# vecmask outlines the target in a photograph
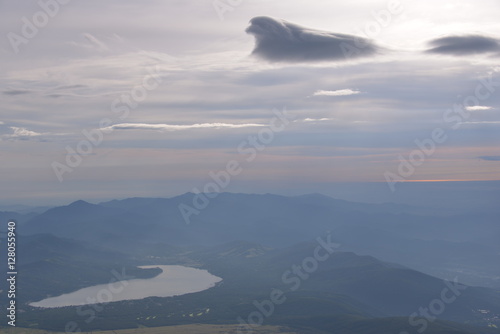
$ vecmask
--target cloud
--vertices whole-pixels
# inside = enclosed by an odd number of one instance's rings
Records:
[[[335,119],[332,118],[321,118],[317,119],[311,118],[306,118],[301,121],[303,122],[313,122],[326,121],[330,121]]]
[[[323,90],[319,90],[314,93],[313,96],[345,96],[358,94],[361,92],[357,90],[347,89],[343,89],[341,90],[329,91]]]
[[[9,126],[8,128],[13,131],[11,133],[0,135],[0,140],[4,140],[3,139],[11,141],[21,140],[24,141],[28,140],[43,141],[49,141],[48,137],[57,136],[62,136],[69,135],[69,133],[54,133],[46,132],[42,133],[30,130],[24,127]],[[0,126],[6,123],[0,122]]]
[[[84,88],[89,88],[88,86],[79,84],[74,84],[76,85],[67,85],[61,86],[54,88],[54,91],[65,90],[75,89]]]
[[[255,47],[252,53],[253,54],[271,62],[302,62],[335,61],[346,60],[350,58],[366,57],[374,54],[381,49],[370,40],[352,35],[341,34],[311,29],[307,28],[282,20],[263,16],[254,18],[250,21],[250,25],[246,30],[246,32],[255,36]]]
[[[493,109],[492,107],[488,106],[467,106],[465,109],[469,111],[478,111],[489,110]]]
[[[89,33],[84,33],[83,36],[87,41],[93,45],[98,49],[104,51],[108,51],[109,49],[105,44],[94,36]]]
[[[57,97],[96,97],[128,92],[151,74],[162,75],[163,71],[168,69],[173,70],[173,57],[163,54],[152,52],[137,51],[115,55],[108,55],[69,60],[65,62],[54,63],[47,66],[24,68],[18,68],[7,73],[5,80],[8,84],[8,90],[3,91],[11,95],[32,93],[40,96]]]
[[[26,129],[28,128],[21,127],[17,127],[11,126],[10,128],[12,129],[14,133],[11,135],[14,137],[28,137],[39,136],[43,134],[39,133]]]
[[[482,160],[489,161],[500,161],[500,156],[479,156],[478,158]]]
[[[428,43],[433,47],[425,52],[438,54],[460,56],[465,55],[496,52],[500,52],[500,41],[494,38],[478,35],[469,35],[465,36],[451,36],[435,39]]]
[[[109,47],[95,36],[89,33],[83,33],[82,36],[84,40],[85,41],[74,42],[70,42],[69,44],[80,48],[102,52],[110,51]]]
[[[263,124],[256,124],[252,123],[240,124],[218,123],[201,123],[186,125],[160,124],[131,123],[121,123],[100,129],[104,131],[109,130],[149,130],[172,131],[187,130],[191,129],[210,128],[220,129],[221,128],[236,128],[255,127],[259,127],[266,126]]]
[[[23,127],[9,126],[13,133],[1,135],[0,137],[1,139],[14,140],[26,140],[30,139],[34,137],[39,137],[43,135],[45,135],[44,134],[29,130],[28,129]]]
[[[33,91],[28,90],[16,89],[9,89],[11,90],[7,90],[3,91],[3,94],[6,95],[14,96],[17,95],[22,95],[31,93]]]
[[[466,121],[468,122],[463,122],[460,124],[472,124],[470,125],[475,124],[500,124],[500,121]]]

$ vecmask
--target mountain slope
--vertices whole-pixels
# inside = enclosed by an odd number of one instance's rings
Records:
[[[19,229],[24,233],[51,233],[57,236],[89,241],[99,246],[130,253],[152,248],[155,243],[175,245],[208,246],[240,240],[257,243],[274,248],[284,247],[315,238],[330,230],[336,241],[342,244],[342,249],[362,254],[372,255],[386,261],[401,263],[429,274],[449,279],[459,276],[466,284],[500,288],[500,267],[493,264],[500,262],[500,247],[497,241],[500,233],[496,215],[489,213],[481,213],[456,216],[436,216],[409,214],[407,207],[394,205],[379,205],[347,202],[316,194],[291,197],[267,194],[257,195],[221,193],[210,199],[203,208],[198,205],[197,213],[190,216],[191,224],[186,224],[179,208],[185,205],[194,207],[198,195],[188,193],[174,198],[134,198],[107,202],[96,205],[80,201],[64,207],[54,208],[33,218]]]
[[[237,268],[241,275],[246,275],[254,281],[259,281],[270,289],[276,287],[293,294],[295,292],[308,293],[327,300],[327,293],[348,296],[358,302],[355,308],[365,310],[365,314],[391,316],[408,316],[414,313],[423,316],[422,308],[429,308],[432,315],[444,319],[461,322],[465,321],[478,324],[485,324],[488,317],[483,315],[479,310],[488,310],[490,315],[500,316],[500,292],[495,290],[468,286],[454,282],[445,281],[395,264],[384,262],[369,256],[360,256],[350,252],[334,252],[330,254],[324,249],[317,251],[321,244],[314,242],[296,245],[288,248],[272,251],[255,258],[241,258]],[[225,256],[221,256],[219,262],[225,262]],[[268,281],[262,283],[263,274]],[[233,244],[227,248],[234,248]],[[329,239],[324,238],[323,243]]]
[[[97,250],[83,243],[68,239],[64,239],[46,234],[42,234],[19,238],[18,247],[17,268],[18,274],[16,301],[19,304],[40,300],[49,296],[53,296],[77,290],[81,288],[96,284],[106,283],[117,277],[134,277],[141,278],[152,277],[158,274],[157,270],[138,269],[130,259],[122,254],[106,251]],[[2,302],[6,302],[6,280],[1,280],[0,285],[0,298]]]

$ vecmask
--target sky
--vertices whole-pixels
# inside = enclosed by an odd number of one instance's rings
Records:
[[[95,200],[141,196],[173,196],[192,191],[220,191],[294,194],[324,192],[341,183],[376,183],[387,193],[395,194],[405,182],[500,180],[500,4],[497,0],[389,1],[369,0],[346,1],[202,0],[197,1],[151,0],[135,1],[127,0],[72,0],[4,1],[0,1],[0,204],[56,204],[78,199]]]

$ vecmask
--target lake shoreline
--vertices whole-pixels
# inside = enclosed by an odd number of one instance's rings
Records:
[[[121,301],[128,300],[138,300],[151,297],[170,297],[203,291],[215,287],[217,283],[221,282],[222,278],[213,275],[206,270],[178,265],[145,265],[136,267],[143,269],[159,268],[162,271],[157,275],[151,278],[145,279],[116,280],[108,284],[100,284],[80,289],[73,292],[47,298],[37,302],[30,303],[29,306],[40,308],[51,308],[88,305]]]

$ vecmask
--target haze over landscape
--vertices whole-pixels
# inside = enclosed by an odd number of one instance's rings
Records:
[[[228,161],[236,159],[244,170],[223,190],[237,192],[300,194],[318,192],[334,195],[336,182],[380,182],[383,198],[391,194],[384,175],[387,171],[410,181],[447,180],[499,180],[498,81],[498,2],[485,0],[478,2],[465,1],[413,2],[359,1],[348,3],[325,1],[304,2],[242,1],[233,6],[209,2],[149,1],[71,2],[52,7],[47,23],[34,14],[47,12],[35,1],[1,2],[2,58],[2,116],[0,127],[2,154],[2,203],[61,204],[77,199],[100,200],[138,196],[173,196],[200,188],[210,181],[209,172],[224,170]],[[399,176],[400,156],[409,161],[411,152],[420,149],[416,142],[435,141],[436,149],[421,162],[417,153],[415,170]],[[289,122],[272,136],[258,137],[259,131],[267,130],[274,116],[273,109],[286,110]],[[433,130],[443,129],[443,143],[433,140]],[[33,16],[42,23],[29,29]]]
[[[153,0],[101,0],[0,1],[0,98],[0,216],[1,266],[5,275],[20,275],[0,283],[0,307],[8,310],[0,325],[0,333],[106,331],[129,333],[288,333],[292,334],[447,333],[500,333],[500,65],[500,4],[497,0],[413,1],[398,0],[314,1],[213,0],[201,1]],[[177,276],[179,272],[204,274],[207,280]],[[165,295],[162,285],[179,292]],[[63,302],[78,294],[79,302]],[[178,290],[173,287],[181,280],[186,284]]]

